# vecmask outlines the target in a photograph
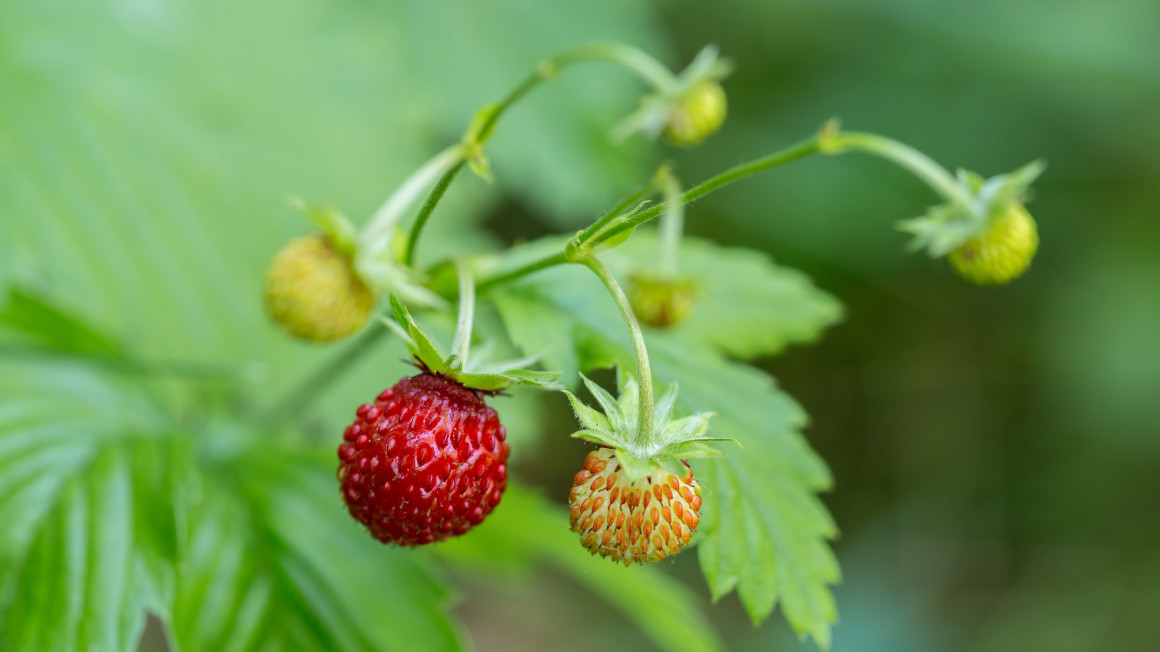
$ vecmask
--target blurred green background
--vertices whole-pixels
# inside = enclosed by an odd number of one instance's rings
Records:
[[[283,205],[290,194],[333,203],[362,219],[406,173],[457,137],[475,109],[501,95],[540,58],[577,41],[623,39],[680,68],[707,42],[738,63],[726,85],[731,114],[721,133],[696,150],[676,151],[638,141],[616,148],[605,136],[639,91],[636,79],[599,64],[573,70],[514,109],[490,147],[497,184],[461,180],[435,219],[422,257],[485,249],[582,224],[670,157],[687,183],[797,140],[834,115],[852,129],[880,132],[913,145],[947,165],[997,175],[1039,156],[1050,163],[1030,210],[1039,221],[1042,249],[1027,277],[998,290],[968,286],[939,262],[906,255],[892,221],[913,216],[934,199],[922,185],[880,161],[853,157],[805,160],[713,195],[689,209],[688,231],[728,244],[755,246],[802,270],[847,305],[846,318],[819,342],[762,363],[813,417],[807,436],[834,471],[837,489],[824,497],[842,531],[835,650],[1152,650],[1160,639],[1160,224],[1160,7],[1154,0],[980,0],[970,3],[910,0],[594,1],[580,3],[261,0],[48,2],[0,1],[0,285],[34,286],[127,341],[142,358],[232,364],[250,379],[242,403],[274,395],[329,353],[291,342],[268,325],[258,300],[263,269],[279,245],[308,227]],[[529,578],[458,577],[458,610],[479,650],[589,650],[595,628],[607,649],[646,649],[650,644],[580,586],[546,572]],[[325,432],[347,418],[351,395],[370,396],[403,372],[393,347],[359,363],[325,398],[309,426]],[[753,629],[733,595],[707,611],[734,650],[796,649],[799,645],[779,616]],[[515,473],[561,498],[581,447],[539,443],[515,460]],[[516,397],[504,415],[511,431],[567,421],[554,402]],[[705,592],[693,555],[684,555],[668,569],[698,592]]]

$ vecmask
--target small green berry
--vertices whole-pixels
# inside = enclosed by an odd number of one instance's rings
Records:
[[[353,333],[367,322],[374,307],[374,295],[356,273],[349,257],[338,251],[325,235],[311,234],[291,241],[276,254],[266,276],[265,293],[268,310],[273,319],[292,335],[307,340],[321,342],[337,339]]]
[[[1039,241],[1035,222],[1020,202],[1012,202],[1005,212],[993,220],[986,232],[980,236],[972,239],[950,253],[949,260],[954,270],[966,280],[979,285],[998,285],[1007,283],[1025,272],[1037,250]]]
[[[691,280],[635,273],[630,277],[629,292],[629,300],[635,314],[642,323],[655,328],[668,328],[685,319],[694,307],[696,295],[696,286]]]
[[[673,144],[684,147],[691,147],[697,145],[719,130],[725,119],[727,110],[726,96],[723,87],[716,81],[707,79],[696,83],[678,99],[670,112],[664,131],[665,138]]]

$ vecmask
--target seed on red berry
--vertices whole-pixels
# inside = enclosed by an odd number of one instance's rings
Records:
[[[355,420],[346,430],[338,450],[341,493],[352,516],[365,525],[372,535],[385,543],[413,546],[436,542],[465,533],[483,521],[498,504],[507,485],[507,459],[510,449],[496,411],[485,404],[478,393],[443,375],[426,373],[400,380],[394,387],[381,392],[374,403],[358,407]]]

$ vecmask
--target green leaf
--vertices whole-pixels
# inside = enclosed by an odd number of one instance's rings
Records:
[[[215,482],[206,482],[191,525],[192,536],[187,556],[181,560],[174,624],[175,637],[185,650],[251,649],[316,650],[456,650],[466,647],[462,636],[445,611],[451,593],[429,570],[422,554],[380,544],[352,520],[341,506],[329,462],[288,452],[257,449],[239,458],[221,463],[214,471]]]
[[[124,351],[119,343],[90,327],[82,320],[45,300],[35,292],[13,287],[8,293],[7,299],[0,309],[0,334],[12,334],[18,336],[21,344],[39,346],[56,352],[100,356],[116,355]]]
[[[0,363],[0,392],[6,397],[0,414],[0,521],[5,524],[0,539],[0,650],[135,650],[148,610],[165,616],[171,599],[173,580],[171,562],[177,545],[181,510],[172,503],[174,482],[189,455],[181,451],[181,442],[167,435],[169,428],[140,389],[89,368],[54,359]]]
[[[824,329],[840,320],[842,315],[841,305],[828,294],[817,289],[802,272],[777,265],[765,254],[751,249],[723,247],[698,238],[685,237],[682,241],[679,262],[680,274],[697,285],[695,308],[687,318],[669,329],[699,343],[711,343],[733,357],[747,358],[778,353],[788,345],[807,343],[816,339]],[[656,259],[660,245],[655,230],[643,230],[639,235],[606,255],[610,267],[622,278],[627,278],[630,270],[649,266]]]
[[[508,488],[499,507],[488,519],[468,536],[441,545],[437,553],[450,562],[494,573],[497,554],[504,555],[509,568],[530,570],[539,564],[549,564],[561,570],[595,594],[608,602],[627,618],[635,622],[660,648],[669,652],[699,652],[721,649],[721,643],[702,611],[700,600],[692,591],[656,567],[624,567],[590,555],[581,545],[577,535],[569,530],[567,512],[516,484]]]
[[[714,339],[696,340],[691,333],[652,332],[646,334],[654,375],[660,382],[681,382],[680,406],[690,412],[713,411],[712,435],[734,439],[744,447],[744,452],[697,462],[694,469],[706,490],[699,533],[701,564],[715,599],[736,589],[754,622],[764,620],[779,603],[788,622],[800,635],[809,634],[821,646],[829,645],[830,627],[837,615],[829,585],[840,580],[838,565],[827,541],[837,535],[836,527],[816,494],[832,485],[828,470],[799,433],[807,417],[792,399],[778,389],[772,378],[754,368],[723,358]],[[620,366],[633,364],[628,336],[614,305],[597,280],[575,269],[545,270],[522,289],[537,294],[563,317],[583,326],[593,336],[605,340],[599,347],[614,354]]]

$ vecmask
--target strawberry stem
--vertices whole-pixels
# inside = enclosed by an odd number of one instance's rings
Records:
[[[665,200],[663,204],[666,208],[659,222],[660,248],[660,268],[663,273],[671,277],[676,277],[678,270],[678,261],[684,221],[684,204],[680,201],[681,187],[679,182],[666,165],[663,169],[664,174],[659,179]]]
[[[815,153],[819,151],[819,137],[815,135],[796,144],[745,164],[740,165],[715,176],[678,195],[674,202],[683,205],[688,204],[718,189],[759,172],[788,163]],[[585,248],[598,245],[659,216],[671,208],[671,199],[640,212],[625,216],[618,223],[614,218],[621,215],[617,212],[611,212],[599,219],[597,223],[581,232],[577,239]],[[532,261],[520,267],[493,277],[481,279],[477,285],[477,290],[482,291],[515,280],[544,269],[571,262],[565,252],[560,252]],[[653,188],[652,182],[646,188]]]
[[[581,243],[587,242],[609,223],[632,209],[656,192],[656,181],[655,177],[649,181],[604,214],[579,234],[578,238]]]
[[[367,260],[377,260],[389,245],[393,228],[424,189],[454,168],[462,165],[469,151],[461,143],[444,150],[435,156],[408,177],[381,205],[364,228],[360,238],[358,256]]]
[[[881,157],[907,170],[948,201],[958,205],[966,210],[968,214],[975,214],[975,202],[947,170],[923,153],[898,141],[871,133],[849,132],[824,132],[819,140],[820,150],[828,154],[840,154],[852,150],[859,150]]]
[[[461,368],[467,369],[467,360],[470,347],[475,299],[475,286],[469,266],[460,260],[456,263],[459,285],[459,308],[456,329],[453,342],[452,352],[458,359]]]
[[[482,123],[471,127],[463,142],[482,147],[490,138],[502,114],[525,95],[542,83],[556,77],[563,68],[577,63],[602,60],[617,63],[631,70],[660,91],[670,91],[678,86],[678,79],[668,68],[643,51],[630,46],[614,43],[592,43],[574,47],[556,54],[540,62],[534,71],[527,76],[498,103],[491,107]],[[467,161],[461,160],[453,167],[447,170],[433,188],[425,201],[410,230],[403,254],[403,263],[408,266],[413,265],[418,240],[430,216],[455,178]]]
[[[640,391],[636,439],[635,443],[640,450],[651,450],[655,442],[654,413],[654,395],[652,375],[645,341],[639,323],[623,290],[609,270],[599,260],[594,253],[582,246],[570,248],[572,254],[568,261],[584,265],[594,272],[606,287],[617,306],[628,328],[633,350]]]

